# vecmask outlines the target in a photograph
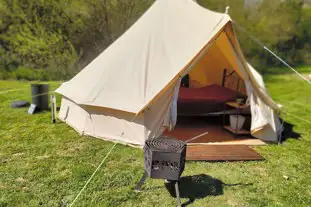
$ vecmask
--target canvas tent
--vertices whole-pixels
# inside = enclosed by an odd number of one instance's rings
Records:
[[[218,13],[205,9],[192,0],[156,0],[140,19],[119,38],[79,73],[69,81],[62,84],[56,91],[63,96],[59,114],[59,118],[74,128],[80,133],[100,138],[136,145],[143,145],[146,139],[159,136],[168,126],[172,127],[176,122],[177,99],[181,79],[185,74],[193,73],[196,80],[202,84],[207,84],[219,78],[218,69],[226,67],[236,72],[244,82],[249,100],[252,115],[251,132],[254,137],[269,141],[276,141],[281,128],[277,114],[280,108],[270,97],[267,93],[261,76],[246,61],[239,46],[232,24],[230,16],[224,13]],[[211,57],[213,63],[205,67]]]

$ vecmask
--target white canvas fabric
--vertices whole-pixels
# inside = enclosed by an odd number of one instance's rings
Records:
[[[253,136],[264,140],[273,142],[278,140],[278,136],[282,129],[282,127],[276,111],[275,111],[264,102],[260,97],[255,95],[252,90],[252,87],[248,87],[249,89],[249,97],[251,109],[252,119],[251,131]],[[248,64],[248,67],[256,79],[258,84],[267,92],[264,82],[261,76],[252,66]]]
[[[64,83],[57,91],[79,104],[106,107],[136,113],[145,107],[198,53],[230,19],[228,15],[213,12],[207,10],[190,0],[157,0],[151,8],[126,32],[76,76],[68,82]]]
[[[192,69],[207,53],[209,47],[217,41],[219,47],[226,44],[226,58],[231,58],[232,67],[243,78],[248,89],[253,117],[252,124],[252,132],[254,136],[266,140],[275,140],[279,127],[275,113],[278,107],[266,92],[261,77],[253,68],[248,65],[243,56],[234,33],[228,29],[232,28],[230,17],[226,14],[213,12],[202,7],[192,0],[157,0],[141,18],[119,38],[78,74],[69,81],[62,84],[56,91],[63,96],[59,117],[81,133],[96,137],[137,145],[143,145],[146,139],[160,135],[163,131],[167,123],[174,125],[176,121],[176,105],[179,86],[181,76]]]
[[[170,106],[172,102],[172,95],[175,89],[174,84],[172,86],[165,90],[161,97],[160,97],[146,108],[145,112],[140,114],[135,114],[123,111],[92,106],[79,105],[66,97],[62,98],[61,108],[58,117],[83,135],[87,135],[103,139],[116,141],[127,144],[138,146],[142,146],[147,139],[161,135],[165,128],[163,124],[166,116],[170,111]]]

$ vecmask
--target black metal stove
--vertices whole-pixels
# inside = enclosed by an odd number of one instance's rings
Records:
[[[148,176],[152,178],[159,179],[164,179],[168,182],[174,182],[175,186],[176,194],[179,206],[181,206],[179,195],[178,181],[183,171],[185,166],[186,150],[186,143],[176,139],[169,137],[165,137],[163,136],[158,138],[147,140],[144,147],[144,164],[145,172],[143,176],[137,185],[135,189],[141,192],[141,187],[144,182]]]
[[[184,142],[175,139],[164,137],[159,137],[159,138],[148,140],[145,145],[144,150],[144,155],[145,160],[144,164],[145,170],[151,178],[173,180],[179,180],[180,176],[184,170],[185,162],[186,150],[186,146]]]

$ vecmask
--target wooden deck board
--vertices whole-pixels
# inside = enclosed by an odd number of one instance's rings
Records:
[[[187,151],[186,160],[191,161],[241,161],[260,160],[264,160],[264,159],[261,155],[251,148],[245,145],[188,145],[187,147]]]

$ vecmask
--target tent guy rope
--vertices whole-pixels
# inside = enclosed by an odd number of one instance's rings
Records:
[[[117,143],[116,141],[110,150],[106,155],[98,166],[95,170],[91,176],[87,181],[83,187],[79,192],[75,198],[69,206],[70,207],[72,207],[82,193],[84,191],[88,184],[92,179],[96,173],[100,168],[111,153],[113,149],[114,149],[117,144]],[[131,122],[132,122],[137,118],[138,114],[137,114],[132,118]],[[122,132],[121,136],[125,135],[124,134],[124,132]]]
[[[25,90],[25,88],[20,88],[22,89],[12,89],[4,91],[0,91],[0,94],[4,94],[12,92],[17,92],[18,91]]]
[[[301,121],[307,123],[311,124],[311,121],[309,120],[298,117],[287,112],[286,113],[287,115],[293,117],[293,118]]]
[[[281,58],[273,52],[267,47],[259,40],[252,35],[248,32],[241,26],[236,22],[235,21],[231,21],[237,26],[238,29],[246,34],[255,42],[262,47],[280,61],[286,66],[292,70],[294,72],[302,79],[311,85],[311,81],[310,81],[302,75],[295,69],[286,62]]]
[[[194,140],[199,138],[208,134],[208,132],[204,132],[204,133],[198,135],[194,137],[189,139],[186,141],[184,142],[187,143]]]
[[[115,147],[117,143],[115,143],[106,155],[98,166],[95,170],[91,176],[87,181],[83,187],[79,192],[75,198],[69,206],[70,206],[70,207],[74,205],[74,204],[85,189],[94,176],[100,168],[111,153],[112,151]]]

